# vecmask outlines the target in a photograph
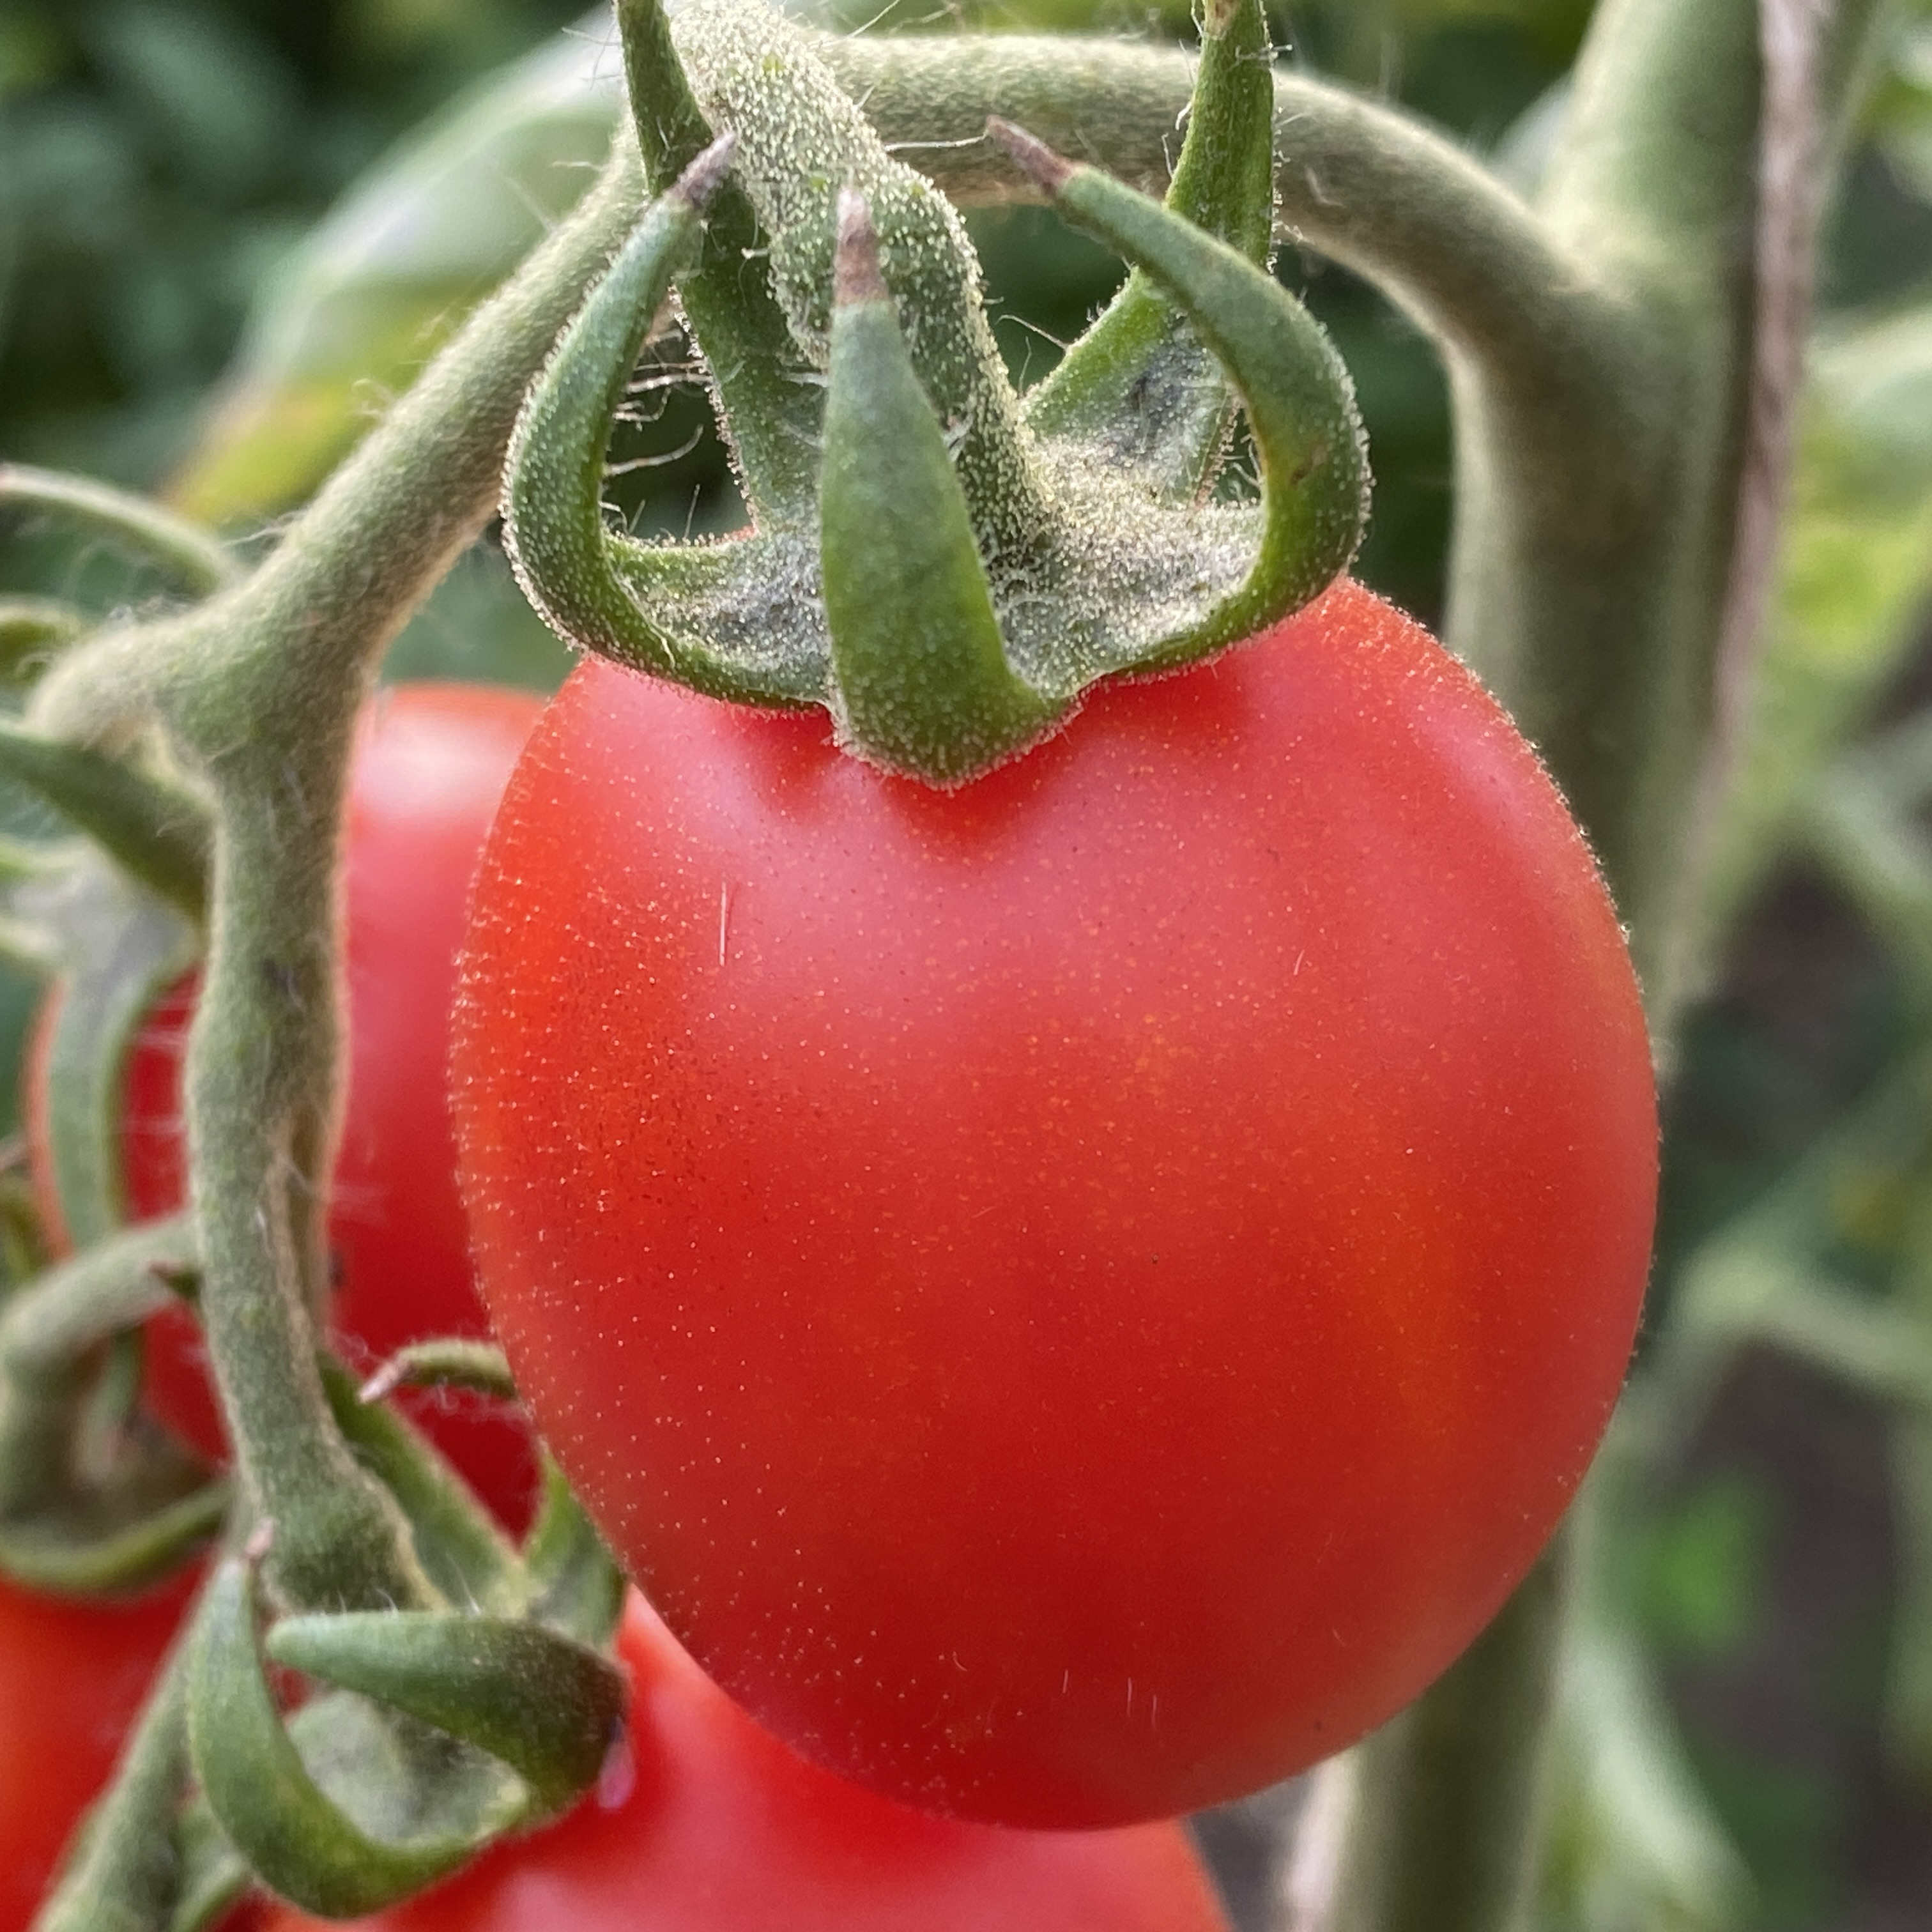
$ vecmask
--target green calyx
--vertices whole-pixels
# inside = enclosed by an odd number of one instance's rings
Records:
[[[505,501],[506,542],[527,594],[562,636],[590,650],[715,695],[764,706],[826,707],[844,748],[872,763],[943,787],[968,782],[1050,733],[1099,679],[1179,667],[1246,637],[1317,595],[1352,556],[1366,509],[1366,461],[1347,374],[1316,324],[1270,276],[1274,88],[1258,0],[1227,0],[1209,9],[1186,136],[1165,204],[1051,154],[1015,129],[988,130],[1063,209],[1134,265],[1128,284],[1048,380],[1022,399],[1007,381],[982,306],[979,267],[956,212],[932,184],[892,157],[802,36],[752,0],[696,0],[668,23],[658,0],[624,0],[619,10],[642,159],[661,197],[586,302],[530,394],[512,448]],[[644,340],[674,286],[737,466],[752,528],[722,544],[650,544],[609,525],[600,502],[609,433]],[[1245,412],[1259,472],[1259,504],[1216,494],[1238,410]]]

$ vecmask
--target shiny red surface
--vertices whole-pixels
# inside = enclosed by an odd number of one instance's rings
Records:
[[[1347,583],[1260,639],[1179,677],[1106,688],[1049,744],[952,795],[880,774],[836,752],[821,718],[734,710],[590,661],[550,707],[512,781],[480,872],[453,1057],[462,1166],[484,1294],[539,1425],[634,1574],[718,1682],[781,1737],[845,1774],[932,1808],[1025,1824],[1098,1825],[1189,1810],[1283,1776],[1349,1742],[1408,1701],[1463,1648],[1526,1570],[1576,1489],[1618,1394],[1644,1287],[1654,1204],[1657,1116],[1643,1018],[1617,921],[1582,842],[1537,760],[1490,698],[1416,626]]]

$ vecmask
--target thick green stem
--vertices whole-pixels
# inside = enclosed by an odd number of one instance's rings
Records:
[[[1626,920],[1660,1040],[1675,1010],[1694,806],[1705,784],[1719,662],[1742,584],[1738,551],[1755,404],[1766,378],[1757,340],[1766,308],[1759,200],[1765,92],[1754,0],[1603,0],[1580,65],[1568,124],[1542,198],[1550,232],[1629,320],[1562,407],[1545,406],[1532,387],[1452,344],[1448,358],[1458,405],[1458,528],[1452,563],[1450,636],[1485,668],[1540,746],[1594,842]],[[1362,1748],[1355,1771],[1358,1802],[1345,1853],[1338,1932],[1501,1932],[1522,1922],[1533,1881],[1540,1765],[1564,1604],[1548,1569],[1532,1576],[1482,1640],[1412,1710]],[[1839,118],[1876,0],[1846,0],[1822,52],[1816,108],[1828,125]],[[1778,245],[1809,246],[1808,231]]]
[[[1466,357],[1451,358],[1458,412],[1458,542],[1451,563],[1450,632],[1484,669],[1547,757],[1592,837],[1625,916],[1654,1014],[1660,1019],[1675,998],[1668,969],[1690,804],[1710,723],[1713,666],[1724,613],[1739,494],[1754,316],[1753,232],[1760,80],[1756,8],[1748,0],[1606,0],[1580,66],[1570,117],[1542,199],[1550,230],[1612,290],[1634,324],[1610,370],[1556,412]]]
[[[1760,61],[1760,7],[1750,0],[1604,0],[1596,16],[1539,209],[1554,239],[1631,319],[1597,380],[1565,413],[1539,410],[1534,395],[1466,356],[1450,358],[1458,409],[1458,536],[1452,560],[1450,636],[1487,674],[1543,751],[1592,838],[1626,920],[1660,1038],[1683,994],[1687,896],[1696,878],[1701,804],[1708,801],[1723,690],[1749,660],[1769,566],[1786,452],[1780,414],[1795,385],[1819,189],[1882,0],[1842,0],[1822,28],[1810,76],[1812,117],[1758,139],[1762,112],[1791,116],[1790,88]],[[1796,146],[1805,192],[1795,208],[1776,202]]]
[[[58,666],[36,703],[36,718],[58,735],[115,736],[152,708],[213,792],[217,820],[207,969],[185,1068],[184,1102],[204,1266],[203,1319],[241,1473],[254,1512],[277,1526],[270,1576],[286,1600],[308,1607],[374,1606],[434,1601],[394,1504],[358,1470],[334,1423],[316,1362],[314,1312],[326,1282],[322,1214],[335,1138],[339,1052],[339,842],[349,746],[356,710],[382,649],[495,508],[503,452],[528,380],[636,216],[642,193],[634,152],[625,143],[597,188],[465,328],[244,583],[172,624],[106,636]]]

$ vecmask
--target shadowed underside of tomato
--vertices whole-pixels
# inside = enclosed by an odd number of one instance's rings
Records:
[[[1654,1201],[1657,1120],[1643,1018],[1618,926],[1585,846],[1535,758],[1487,695],[1418,627],[1347,582],[1260,638],[1182,676],[1106,688],[1050,743],[952,794],[886,776],[836,752],[821,719],[747,713],[586,662],[548,710],[511,784],[479,876],[454,1045],[458,1138],[484,1293],[539,1424],[640,1583],[719,1683],[800,1750],[864,1782],[932,1808],[1024,1824],[1097,1825],[1179,1812],[1258,1786],[1342,1747],[1409,1700],[1466,1645],[1526,1570],[1574,1492],[1617,1395],[1644,1284]]]
[[[530,693],[479,686],[418,684],[384,688],[366,711],[352,764],[346,864],[350,1072],[343,1138],[334,1178],[330,1228],[338,1284],[333,1321],[353,1364],[370,1364],[407,1342],[433,1334],[488,1334],[474,1292],[446,1092],[448,1025],[469,886],[485,832],[540,704]],[[128,1211],[137,1220],[173,1212],[185,1197],[185,1156],[180,1116],[181,1065],[194,991],[190,980],[160,1003],[128,1057],[122,1144]],[[506,1414],[460,1401],[404,1398],[490,1503],[516,1522],[526,1515],[532,1468],[525,1436]],[[185,1315],[161,1318],[150,1354],[151,1392],[158,1409],[211,1452],[220,1445],[197,1335]],[[57,1218],[42,1134],[30,1136],[42,1209]],[[44,1076],[30,1072],[29,1124],[44,1120]]]
[[[140,1708],[188,1596],[185,1582],[125,1604],[77,1604],[54,1600],[0,1582],[0,1932],[26,1932],[72,1829],[99,1792],[119,1754],[124,1732]]]
[[[624,1776],[550,1832],[498,1848],[454,1880],[364,1923],[386,1932],[1226,1932],[1226,1921],[1184,1832],[1168,1824],[1096,1834],[1021,1833],[932,1818],[878,1798],[800,1760],[746,1720],[680,1650],[646,1606],[633,1597],[619,1646],[634,1689]],[[260,1932],[293,1932],[314,1922],[289,1911],[271,1916]]]

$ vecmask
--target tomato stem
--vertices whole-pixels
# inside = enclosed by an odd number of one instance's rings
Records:
[[[596,1644],[608,1636],[616,1600],[608,1558],[562,1515],[526,1572],[448,1469],[397,1419],[358,1404],[346,1378],[317,1359],[315,1322],[328,1282],[322,1208],[334,1160],[338,1059],[338,866],[345,775],[364,682],[386,642],[494,507],[502,454],[526,383],[590,279],[636,219],[637,156],[621,142],[601,185],[461,332],[254,571],[194,608],[79,641],[34,694],[34,727],[50,741],[116,748],[158,725],[191,778],[206,786],[214,821],[206,971],[189,1041],[184,1091],[204,1327],[238,1468],[233,1522],[274,1525],[263,1582],[277,1606],[438,1609],[484,1599]],[[257,1688],[237,1706],[235,1674],[203,1667],[186,1692],[200,1774],[236,1762],[229,1720],[238,1707],[256,1723],[255,1777],[220,1774],[221,1826],[190,1834],[219,1853],[197,1862],[184,1838],[172,1870],[180,1892],[140,1920],[158,1928],[174,1911],[215,1911],[236,1880],[228,1845],[252,1818],[264,1857],[332,1867],[349,1898],[382,1902],[429,1870],[419,1859],[306,1832],[331,1806],[298,1765],[307,1750],[351,1779],[376,1779],[376,1810],[403,1826],[427,1813],[458,1821],[451,1862],[532,1811],[532,1787],[404,1714],[323,1694],[292,1720],[294,1757],[265,1735],[280,1719]],[[94,927],[103,973],[69,983],[56,1036],[85,1077],[56,1083],[81,1099],[60,1180],[64,1203],[94,1241],[121,1216],[114,1138],[121,1043],[176,955],[185,921],[98,862],[80,884],[104,894]],[[545,1688],[543,1720],[563,1717],[573,1696],[567,1672]],[[43,1466],[27,1504],[58,1502],[59,1469]],[[134,1803],[143,1774],[131,1760],[108,1804]],[[239,1612],[231,1602],[227,1660],[240,1657]],[[150,1271],[141,1296],[172,1292]],[[149,1302],[111,1309],[116,1324]],[[108,1377],[131,1401],[135,1380]],[[108,1345],[112,1370],[128,1344]]]
[[[801,364],[774,282],[772,262],[761,240],[758,215],[742,183],[724,179],[711,196],[698,266],[683,278],[680,298],[692,333],[710,347],[707,372],[748,508],[759,526],[809,522],[813,495],[817,404],[809,386],[800,382]],[[620,0],[617,12],[630,103],[646,179],[652,192],[664,194],[715,137],[680,64],[662,0]]]
[[[206,974],[186,1058],[184,1102],[204,1267],[203,1320],[243,1484],[255,1510],[278,1526],[268,1570],[276,1592],[297,1606],[433,1601],[394,1506],[356,1466],[336,1426],[316,1366],[313,1318],[327,1278],[321,1208],[333,1160],[338,1040],[336,878],[346,758],[363,680],[383,644],[493,508],[502,453],[526,382],[594,272],[631,226],[638,203],[637,158],[626,145],[578,212],[537,250],[524,274],[478,312],[419,384],[362,446],[252,575],[188,614],[89,640],[58,664],[36,695],[35,720],[52,735],[93,737],[160,715],[185,764],[209,786],[217,816]]]

